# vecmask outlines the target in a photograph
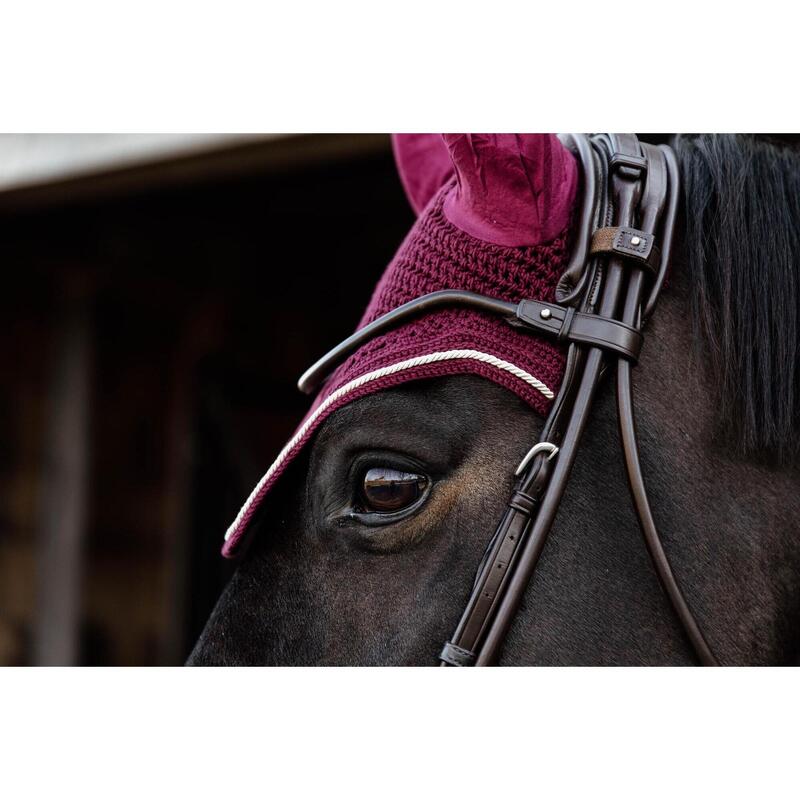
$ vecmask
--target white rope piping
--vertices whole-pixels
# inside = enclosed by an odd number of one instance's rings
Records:
[[[528,383],[548,399],[554,399],[554,393],[542,382],[524,370],[509,362],[479,351],[466,349],[443,351],[417,357],[366,373],[349,382],[334,392],[322,403],[284,447],[267,471],[252,491],[224,536],[227,542],[238,528],[244,516],[252,505],[260,491],[283,463],[297,444],[305,435],[319,417],[334,403],[350,392],[378,379],[420,366],[443,361],[469,359],[478,361],[503,370]]]

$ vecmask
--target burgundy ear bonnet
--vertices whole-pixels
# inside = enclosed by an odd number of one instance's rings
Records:
[[[410,300],[441,289],[466,290],[515,303],[523,299],[554,300],[556,284],[568,260],[567,236],[577,192],[577,166],[571,153],[552,134],[424,134],[394,136],[394,149],[403,185],[418,219],[379,281],[359,328]],[[351,401],[411,380],[466,373],[480,375],[513,391],[539,413],[546,416],[564,373],[564,351],[557,345],[511,327],[494,315],[463,308],[430,312],[368,342],[342,363],[322,388],[301,425],[252,492],[226,534],[223,554],[231,558],[237,553],[252,517],[273,485],[327,417]]]

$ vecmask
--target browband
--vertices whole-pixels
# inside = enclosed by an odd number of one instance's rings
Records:
[[[501,315],[511,325],[556,338],[559,342],[591,344],[636,362],[643,340],[640,332],[635,328],[617,320],[579,312],[572,308],[537,300],[525,300],[515,303],[489,298],[464,290],[442,290],[428,294],[404,304],[370,323],[345,340],[309,368],[298,381],[298,388],[306,394],[313,393],[339,364],[370,340],[402,325],[414,318],[438,308],[460,306]]]

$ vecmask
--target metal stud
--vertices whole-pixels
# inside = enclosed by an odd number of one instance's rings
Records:
[[[630,241],[631,246],[638,246],[641,242],[641,238],[637,236],[633,236]]]
[[[544,320],[548,320],[552,317],[552,313],[549,309],[545,308],[540,311],[540,317]]]

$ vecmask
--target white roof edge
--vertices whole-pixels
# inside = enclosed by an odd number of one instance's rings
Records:
[[[84,177],[176,158],[198,155],[208,152],[248,144],[290,138],[288,134],[0,134],[0,192],[39,186],[70,179]]]

